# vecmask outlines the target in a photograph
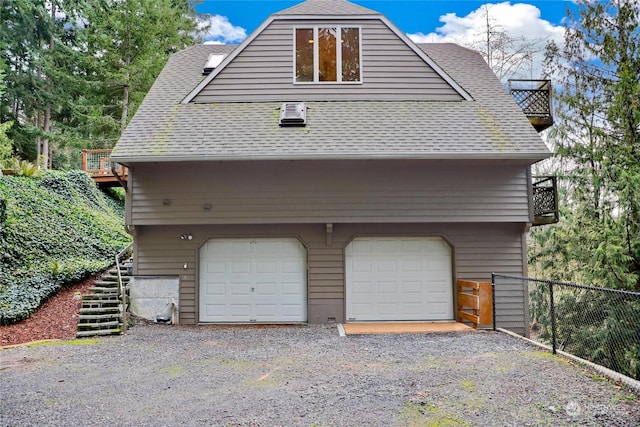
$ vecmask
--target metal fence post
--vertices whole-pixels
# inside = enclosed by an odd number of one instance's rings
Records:
[[[496,326],[496,311],[495,290],[495,277],[496,277],[495,273],[492,273],[491,284],[492,282],[491,292],[492,290],[492,313],[493,331],[495,332],[497,327]]]
[[[556,352],[556,325],[555,306],[554,302],[553,283],[549,283],[550,297],[550,311],[552,331],[552,352],[555,356]]]

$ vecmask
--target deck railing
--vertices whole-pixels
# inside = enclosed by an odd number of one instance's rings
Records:
[[[514,100],[522,110],[536,130],[539,132],[553,125],[552,106],[552,88],[550,80],[522,80],[512,79],[508,82],[510,92]]]
[[[90,176],[113,176],[110,157],[112,149],[100,149],[90,150],[86,149],[82,151],[82,170],[87,172]],[[127,170],[124,166],[117,164],[116,171],[119,175],[126,175]]]
[[[82,151],[82,170],[88,173],[92,178],[96,184],[104,187],[123,186],[126,190],[126,182],[128,178],[128,169],[120,164],[116,164],[115,171],[117,175],[114,175],[110,158],[112,149],[102,149],[90,150],[86,149]]]
[[[557,180],[555,176],[545,176],[541,177],[535,177],[536,181],[532,185],[534,216],[533,226],[557,223],[559,220],[558,197],[557,192]]]

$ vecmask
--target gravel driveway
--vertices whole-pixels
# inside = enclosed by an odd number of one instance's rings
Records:
[[[140,325],[121,336],[0,350],[0,417],[2,426],[194,426],[511,426],[640,425],[640,403],[630,392],[521,341],[500,333],[478,332],[449,334],[381,335],[339,337],[335,326],[261,327],[184,327],[160,325]]]

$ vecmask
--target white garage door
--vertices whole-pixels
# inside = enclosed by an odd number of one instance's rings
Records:
[[[346,248],[346,320],[351,321],[414,321],[453,320],[453,289],[452,282],[451,249],[441,238],[427,238],[423,237],[395,238],[356,238]]]
[[[211,239],[200,250],[200,273],[199,318],[200,322],[302,322],[307,320],[306,281],[306,249],[297,239],[278,238],[239,239]]]

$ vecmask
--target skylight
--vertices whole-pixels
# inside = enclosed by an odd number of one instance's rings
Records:
[[[209,55],[209,56],[203,70],[203,74],[208,74],[212,71],[224,60],[227,55],[228,54],[217,54],[213,53]]]

